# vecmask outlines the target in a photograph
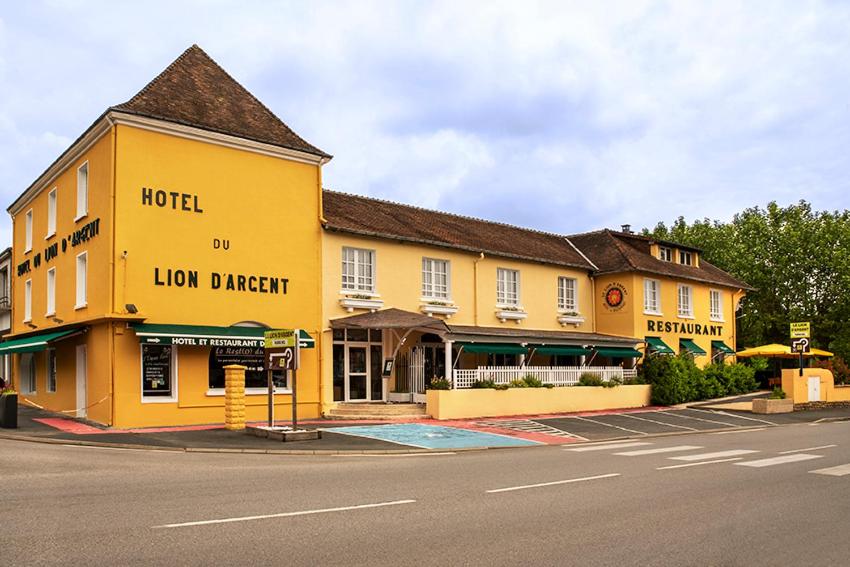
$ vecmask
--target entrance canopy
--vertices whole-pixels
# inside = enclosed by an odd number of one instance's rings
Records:
[[[442,335],[448,332],[448,327],[442,320],[424,315],[395,308],[391,308],[383,310],[330,320],[331,329],[421,329]]]
[[[234,326],[228,327],[164,324],[145,324],[140,323],[131,325],[142,343],[147,344],[199,346],[209,346],[264,347],[264,332],[270,329],[262,327],[248,327]],[[299,344],[300,348],[315,348],[315,341],[305,330],[300,330]]]
[[[14,339],[0,343],[0,355],[19,353],[29,353],[38,352],[46,349],[51,343],[83,332],[83,329],[68,329],[68,330],[36,334],[24,338]]]
[[[650,346],[652,350],[660,354],[675,354],[674,352],[664,341],[657,337],[646,337],[645,339],[646,343]]]

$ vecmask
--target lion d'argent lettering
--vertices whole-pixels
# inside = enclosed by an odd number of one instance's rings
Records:
[[[289,279],[273,276],[211,272],[209,280],[211,289],[218,290],[256,293],[263,294],[284,295],[288,293]],[[154,286],[173,287],[198,288],[200,279],[198,270],[190,270],[154,267]]]

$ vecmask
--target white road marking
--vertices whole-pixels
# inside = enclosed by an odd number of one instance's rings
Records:
[[[733,427],[737,426],[733,423],[730,423],[716,420],[696,417],[691,416],[685,414],[681,412],[677,413],[670,413],[663,411],[659,411],[656,413],[662,413],[669,416],[678,417],[682,419],[688,419],[727,426]]]
[[[417,457],[445,456],[458,454],[454,452],[436,452],[430,453],[412,453],[390,454],[332,454],[331,457],[336,457],[349,458],[353,457],[360,458],[394,458]]]
[[[749,417],[741,415],[734,414],[730,414],[724,411],[719,411],[716,413],[730,417],[747,420],[758,422],[774,426],[777,425],[776,423],[761,419]]]
[[[639,456],[675,452],[701,449],[704,447],[700,446],[683,445],[681,446],[665,447],[661,448],[637,450],[625,452],[615,453],[615,455],[626,456]]]
[[[850,464],[843,465],[810,471],[808,472],[815,474],[827,475],[832,476],[844,476],[850,474]]]
[[[785,454],[800,453],[804,452],[830,448],[836,447],[838,445],[833,444],[827,445],[820,446],[793,450],[783,451],[778,454]]]
[[[821,458],[824,456],[820,455],[816,455],[800,453],[764,459],[759,460],[736,463],[736,465],[759,468],[764,467],[803,461]]]
[[[578,416],[574,416],[570,418],[579,420],[588,421],[596,424],[614,428],[633,433],[637,433],[643,435],[647,435],[647,433],[619,426],[606,423],[602,421],[599,421],[588,418]]]
[[[657,468],[656,470],[666,470],[675,469],[698,466],[721,463],[736,461],[742,460],[742,457],[736,457],[734,458],[722,459],[690,463],[675,465],[666,466]]]
[[[581,452],[624,448],[642,446],[650,445],[653,443],[645,442],[636,442],[620,442],[601,445],[602,444],[596,445],[583,446],[565,449],[566,451]]]
[[[760,431],[764,431],[768,428],[753,428],[749,429],[745,429],[729,431],[724,431],[709,433],[711,435],[722,435],[742,433],[756,432]]]
[[[650,419],[643,417],[638,417],[634,415],[628,414],[620,414],[625,417],[629,417],[633,419],[645,421],[665,426],[667,427],[683,429],[693,431],[698,431],[697,429],[685,426],[671,424],[655,420]]]
[[[728,451],[723,451],[681,456],[673,457],[667,457],[672,460],[689,461],[694,461],[719,458],[730,457],[760,452],[756,450],[726,450]]]
[[[617,477],[621,473],[611,473],[607,474],[595,476],[571,479],[535,484],[510,487],[497,489],[487,490],[486,493],[499,493],[534,488],[574,483],[592,480]]]
[[[266,519],[290,517],[356,510],[376,508],[414,503],[417,501],[411,499],[350,506],[282,513],[228,518],[161,525],[151,527],[155,529],[184,527],[249,521]]]

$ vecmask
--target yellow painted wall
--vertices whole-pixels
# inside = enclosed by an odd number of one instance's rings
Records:
[[[788,398],[792,399],[796,404],[809,402],[808,391],[808,381],[810,377],[818,377],[820,384],[820,401],[830,402],[843,401],[850,401],[850,387],[836,387],[834,383],[834,376],[828,369],[818,368],[803,368],[803,376],[799,376],[799,369],[782,369],[782,388]]]
[[[501,391],[491,389],[427,390],[427,413],[438,420],[517,415],[533,415],[639,407],[649,406],[650,400],[650,385],[623,385],[615,388],[583,387],[512,389]]]

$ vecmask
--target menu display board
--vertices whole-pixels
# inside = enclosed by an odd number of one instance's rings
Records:
[[[172,345],[152,345],[144,344],[142,348],[142,387],[144,396],[161,396],[168,397],[172,395]]]

